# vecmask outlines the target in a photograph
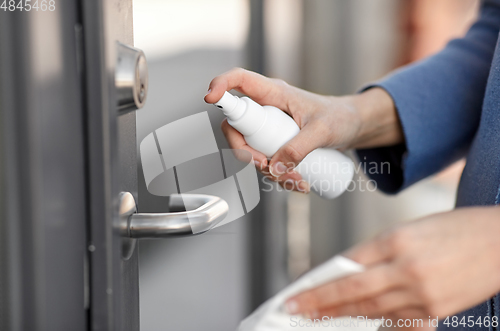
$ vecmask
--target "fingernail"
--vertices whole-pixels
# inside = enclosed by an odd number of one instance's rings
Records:
[[[259,161],[255,160],[253,160],[254,165],[259,169],[261,169],[261,163]]]
[[[286,179],[282,184],[283,188],[288,191],[293,191],[295,187],[295,184],[293,180],[289,179]]]
[[[310,187],[308,183],[302,180],[297,182],[297,186],[299,191],[307,194],[308,193],[310,192]]]
[[[211,93],[211,89],[209,88],[205,96]]]
[[[285,165],[281,162],[277,162],[277,163],[270,167],[271,176],[272,175],[275,177],[279,177],[285,173],[287,169]]]
[[[294,300],[289,300],[288,302],[287,300],[285,307],[285,311],[289,314],[294,314],[298,313],[299,309],[299,307],[298,303]]]
[[[303,318],[310,319],[315,319],[319,318],[319,313],[316,311],[309,311],[302,314],[305,317]]]

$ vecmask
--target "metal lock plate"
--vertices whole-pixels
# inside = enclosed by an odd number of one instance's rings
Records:
[[[148,87],[148,71],[146,59],[142,50],[117,42],[117,61],[115,75],[115,83],[117,94],[117,103],[118,111],[123,114],[142,108],[146,102]]]

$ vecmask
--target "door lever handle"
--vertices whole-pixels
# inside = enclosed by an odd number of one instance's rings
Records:
[[[190,236],[207,232],[221,222],[227,215],[229,208],[227,202],[216,196],[197,194],[175,194],[170,196],[169,208],[174,212],[162,213],[130,213],[130,208],[127,216],[122,218],[122,236],[135,239],[144,238],[160,238]]]

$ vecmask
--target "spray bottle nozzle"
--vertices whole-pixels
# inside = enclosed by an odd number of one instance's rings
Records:
[[[222,110],[226,115],[231,112],[235,109],[238,103],[239,98],[225,91],[223,96],[222,96],[220,100],[213,104],[218,108]]]

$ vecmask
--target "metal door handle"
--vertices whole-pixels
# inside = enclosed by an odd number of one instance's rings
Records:
[[[131,212],[130,208],[123,208],[124,212],[129,215],[123,215],[122,232],[122,236],[130,238],[162,238],[171,237],[190,236],[203,233],[208,231],[223,220],[226,216],[229,208],[227,203],[221,198],[214,196],[198,194],[175,194],[170,196],[170,200],[169,207],[175,212],[163,213],[139,213]],[[122,196],[122,201],[133,199],[131,193],[123,193],[129,197]],[[177,211],[182,209],[186,211]]]
[[[216,196],[197,194],[174,194],[170,196],[169,208],[173,212],[165,213],[137,213],[135,200],[132,194],[128,192],[122,192],[120,196],[120,206],[119,210],[120,220],[120,229],[122,237],[122,258],[128,260],[132,255],[135,249],[137,239],[144,238],[162,238],[191,236],[204,233],[208,231],[224,220],[228,212],[229,208],[228,204],[222,199]]]

